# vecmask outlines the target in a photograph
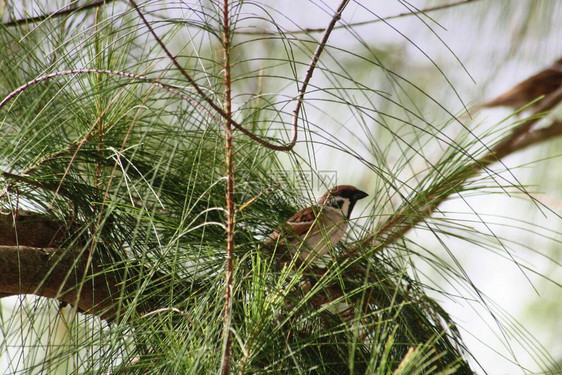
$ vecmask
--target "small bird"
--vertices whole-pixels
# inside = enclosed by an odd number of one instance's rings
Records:
[[[292,253],[299,252],[299,258],[302,262],[311,263],[326,255],[343,237],[347,228],[350,215],[357,201],[368,196],[368,194],[350,185],[339,185],[326,192],[318,201],[317,205],[306,208],[296,213],[283,225],[269,236],[264,243],[265,248],[270,249],[287,246]]]
[[[519,108],[528,104],[539,97],[543,96],[547,96],[555,91],[562,86],[562,58],[559,58],[554,64],[547,68],[521,82],[516,85],[509,90],[495,98],[481,105],[481,107],[496,107],[503,106],[515,108]]]

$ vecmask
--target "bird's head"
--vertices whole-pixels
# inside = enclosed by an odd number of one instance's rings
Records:
[[[338,185],[328,191],[319,199],[318,204],[341,209],[344,215],[349,218],[354,207],[357,201],[368,196],[368,194],[350,185]]]

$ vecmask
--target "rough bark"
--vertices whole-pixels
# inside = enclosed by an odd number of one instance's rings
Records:
[[[73,234],[64,223],[42,214],[19,211],[18,216],[0,215],[0,297],[27,294],[53,298],[77,307],[80,312],[97,315],[109,321],[121,318],[121,314],[133,293],[137,293],[136,281],[141,277],[140,273],[146,270],[141,267],[114,267],[98,255],[94,256],[88,269],[86,269],[88,253],[83,246],[77,244],[70,246],[65,245]],[[147,289],[146,298],[140,297],[135,307],[140,315],[158,307],[158,303]],[[156,287],[165,285],[165,276],[152,276],[152,284]],[[76,295],[81,283],[83,283],[80,296]]]

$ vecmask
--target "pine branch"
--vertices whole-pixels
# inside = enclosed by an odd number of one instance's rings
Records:
[[[455,171],[453,175],[446,176],[427,191],[418,194],[419,200],[406,202],[392,215],[371,235],[361,241],[361,246],[357,246],[342,255],[342,259],[355,255],[365,246],[370,246],[375,248],[382,249],[403,237],[407,232],[433,213],[449,196],[462,189],[462,185],[469,179],[475,176],[492,164],[501,160],[512,153],[519,151],[531,145],[562,135],[561,123],[557,121],[546,128],[531,131],[533,125],[537,123],[542,117],[540,115],[552,109],[562,101],[562,87],[542,100],[528,120],[516,127],[505,137],[489,150],[485,155],[473,162]]]
[[[145,279],[150,272],[141,265],[122,267],[108,267],[112,260],[106,259],[98,252],[93,255],[88,266],[88,252],[82,244],[87,242],[85,237],[79,244],[71,226],[42,214],[25,211],[20,211],[16,217],[9,215],[0,215],[0,297],[27,294],[51,298],[73,305],[78,301],[77,308],[81,312],[98,316],[108,321],[120,320],[131,302],[135,301],[135,308],[139,316],[163,307],[162,302],[155,291],[158,287],[169,288],[169,276],[158,273],[152,275],[150,285],[154,286],[139,293],[136,280]],[[64,244],[71,241],[76,242],[69,249]],[[77,295],[81,285],[80,296]]]
[[[232,306],[233,272],[234,244],[235,218],[234,195],[234,166],[233,143],[233,132],[231,120],[232,116],[232,97],[231,64],[230,60],[231,44],[229,6],[229,0],[224,0],[223,4],[222,33],[223,65],[224,77],[223,81],[224,87],[224,98],[225,112],[227,116],[224,125],[225,146],[226,192],[226,240],[225,299],[223,313],[223,348],[221,368],[221,374],[226,375],[230,374],[230,359],[232,352],[231,334]]]

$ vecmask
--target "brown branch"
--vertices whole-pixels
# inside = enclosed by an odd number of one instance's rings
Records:
[[[2,296],[29,294],[53,298],[72,304],[76,303],[78,287],[82,278],[86,279],[77,308],[84,312],[94,314],[109,320],[116,318],[118,304],[114,303],[119,299],[121,288],[117,286],[124,278],[116,273],[102,271],[100,261],[94,261],[89,269],[82,249],[78,246],[70,250],[57,247],[68,238],[69,228],[61,222],[40,214],[20,211],[16,217],[9,215],[0,215],[0,292]]]
[[[558,136],[562,135],[562,122],[558,121],[551,124],[550,126],[532,131],[518,138],[513,144],[513,148],[520,150],[540,142],[551,139]]]
[[[559,88],[545,97],[534,107],[533,114],[530,119],[522,123],[513,129],[509,136],[497,144],[494,148],[495,152],[499,154],[501,159],[501,154],[513,148],[513,144],[519,137],[528,133],[532,126],[538,122],[542,117],[539,115],[554,108],[556,106],[562,101],[562,85]]]
[[[70,251],[56,248],[0,245],[0,295],[4,297],[13,295],[30,294],[56,299],[73,305],[77,299],[77,289],[81,280],[85,279],[77,307],[81,312],[97,315],[106,320],[114,320],[117,316],[120,297],[120,289],[119,284],[123,277],[116,272],[104,272],[100,264],[93,262],[90,268],[86,271],[86,260],[80,250]]]
[[[35,23],[40,22],[45,20],[62,16],[81,11],[93,8],[102,6],[110,3],[115,0],[99,0],[94,2],[77,7],[75,7],[63,10],[59,10],[54,12],[43,15],[21,19],[6,22],[0,24],[3,26],[8,27],[31,23]]]
[[[233,300],[232,302],[233,272],[234,241],[235,219],[234,196],[233,134],[231,121],[232,115],[231,67],[230,58],[230,51],[231,47],[230,32],[229,1],[224,0],[223,4],[222,35],[224,82],[224,91],[225,111],[227,118],[224,125],[225,137],[226,186],[226,261],[225,284],[225,296],[223,318],[223,350],[221,367],[223,375],[228,375],[230,371],[231,343],[231,336],[230,332]]]
[[[0,244],[0,297],[28,294],[56,299],[74,306],[82,313],[95,315],[108,321],[121,320],[130,303],[135,301],[134,308],[140,316],[162,307],[166,302],[160,301],[159,295],[165,295],[166,292],[153,292],[157,288],[169,288],[170,281],[168,276],[161,274],[152,274],[141,266],[130,266],[126,269],[114,267],[108,262],[103,262],[100,257],[94,255],[88,267],[88,252],[81,248],[70,249],[49,247],[34,247],[19,245],[7,246]],[[150,288],[138,293],[138,280],[146,280],[147,276],[150,280]]]
[[[120,320],[131,301],[137,301],[134,307],[138,314],[142,315],[162,307],[158,296],[167,293],[157,293],[154,289],[169,288],[170,283],[168,276],[160,274],[151,274],[143,266],[130,264],[126,267],[114,267],[110,260],[104,261],[103,256],[97,253],[92,258],[90,266],[88,266],[88,252],[85,245],[76,244],[68,249],[62,246],[76,236],[69,225],[42,214],[20,211],[16,217],[9,215],[0,215],[0,297],[28,294],[56,299],[73,305],[78,301],[77,307],[81,312],[98,316],[109,321]],[[150,280],[150,287],[139,295],[138,288],[138,280],[146,280],[147,276]],[[79,289],[82,284],[79,299],[77,294]]]
[[[66,226],[61,222],[52,219],[40,214],[32,212],[20,210],[15,217],[10,214],[0,215],[0,246],[19,246],[43,248],[49,248],[58,247],[65,240],[67,233]]]

